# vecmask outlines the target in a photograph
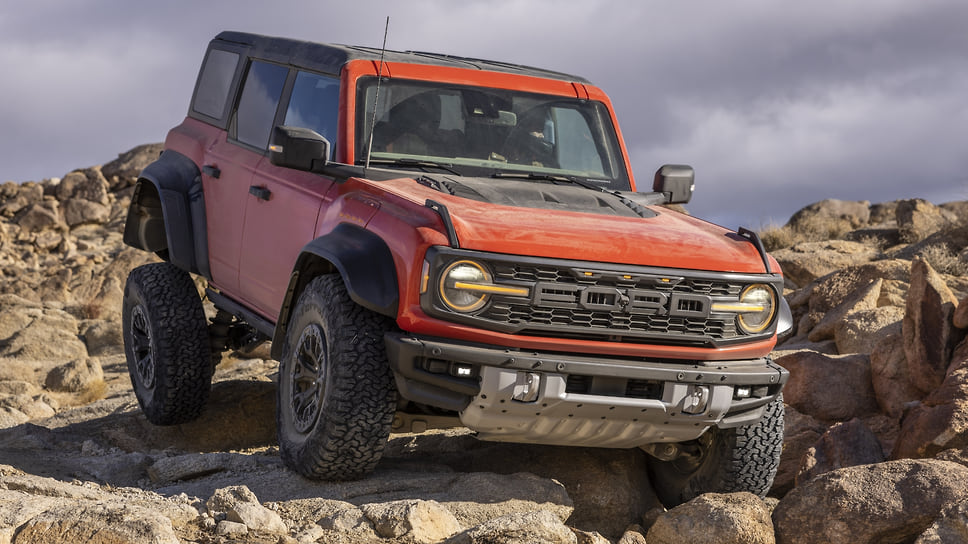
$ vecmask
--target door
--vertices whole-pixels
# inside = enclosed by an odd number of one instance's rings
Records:
[[[317,216],[333,180],[317,174],[276,166],[266,157],[261,161],[248,189],[240,266],[240,286],[252,306],[264,316],[275,321],[281,306],[296,261],[302,248],[314,238]],[[338,100],[339,82],[337,78],[299,70],[294,77],[281,124],[312,129],[335,144],[338,114]]]

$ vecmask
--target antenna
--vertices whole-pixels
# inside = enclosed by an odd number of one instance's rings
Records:
[[[383,44],[381,51],[380,62],[378,73],[378,78],[370,127],[366,157],[364,166],[364,170],[369,169],[370,158],[372,147],[377,111],[381,84],[383,76],[384,58],[386,50],[386,46],[390,16],[387,16],[386,20]]]

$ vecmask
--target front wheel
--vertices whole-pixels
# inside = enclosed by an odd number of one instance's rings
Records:
[[[669,508],[708,492],[725,493],[746,491],[764,497],[771,487],[779,465],[784,433],[784,406],[781,394],[775,399],[766,406],[763,416],[757,423],[743,427],[728,429],[712,428],[698,439],[684,445],[686,453],[671,461],[663,461],[652,457],[648,458],[651,479],[659,499]]]
[[[199,294],[189,274],[168,262],[141,265],[130,272],[124,289],[122,313],[123,340],[129,374],[137,400],[148,421],[157,425],[171,425],[189,422],[198,418],[208,399],[213,374],[207,324]]]
[[[277,427],[281,458],[288,467],[310,479],[346,480],[360,478],[373,470],[381,457],[389,436],[396,405],[396,390],[385,352],[383,333],[391,324],[390,320],[353,303],[339,275],[331,274],[315,278],[301,295],[292,315],[280,364],[277,410]]]

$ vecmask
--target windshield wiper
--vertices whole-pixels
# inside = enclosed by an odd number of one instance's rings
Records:
[[[393,166],[409,168],[420,168],[424,169],[433,168],[446,171],[455,175],[462,176],[461,172],[457,171],[450,165],[440,162],[427,160],[408,158],[396,158],[392,159],[376,158],[370,158],[369,165]],[[362,165],[364,161],[357,161],[357,165]]]
[[[610,193],[611,191],[606,188],[601,187],[574,176],[570,176],[557,174],[539,173],[509,172],[499,171],[492,174],[491,178],[515,178],[542,181],[564,182],[578,185],[585,188],[596,191]]]

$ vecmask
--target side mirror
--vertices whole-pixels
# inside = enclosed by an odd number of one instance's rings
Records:
[[[330,150],[330,142],[324,137],[311,129],[289,126],[275,126],[269,147],[270,155],[270,162],[275,165],[299,170],[310,171],[315,167],[324,166],[328,161]]]
[[[694,179],[695,177],[693,168],[687,165],[665,165],[658,169],[655,175],[653,186],[653,191],[666,195],[666,203],[671,204],[684,204],[689,202],[695,187]]]

